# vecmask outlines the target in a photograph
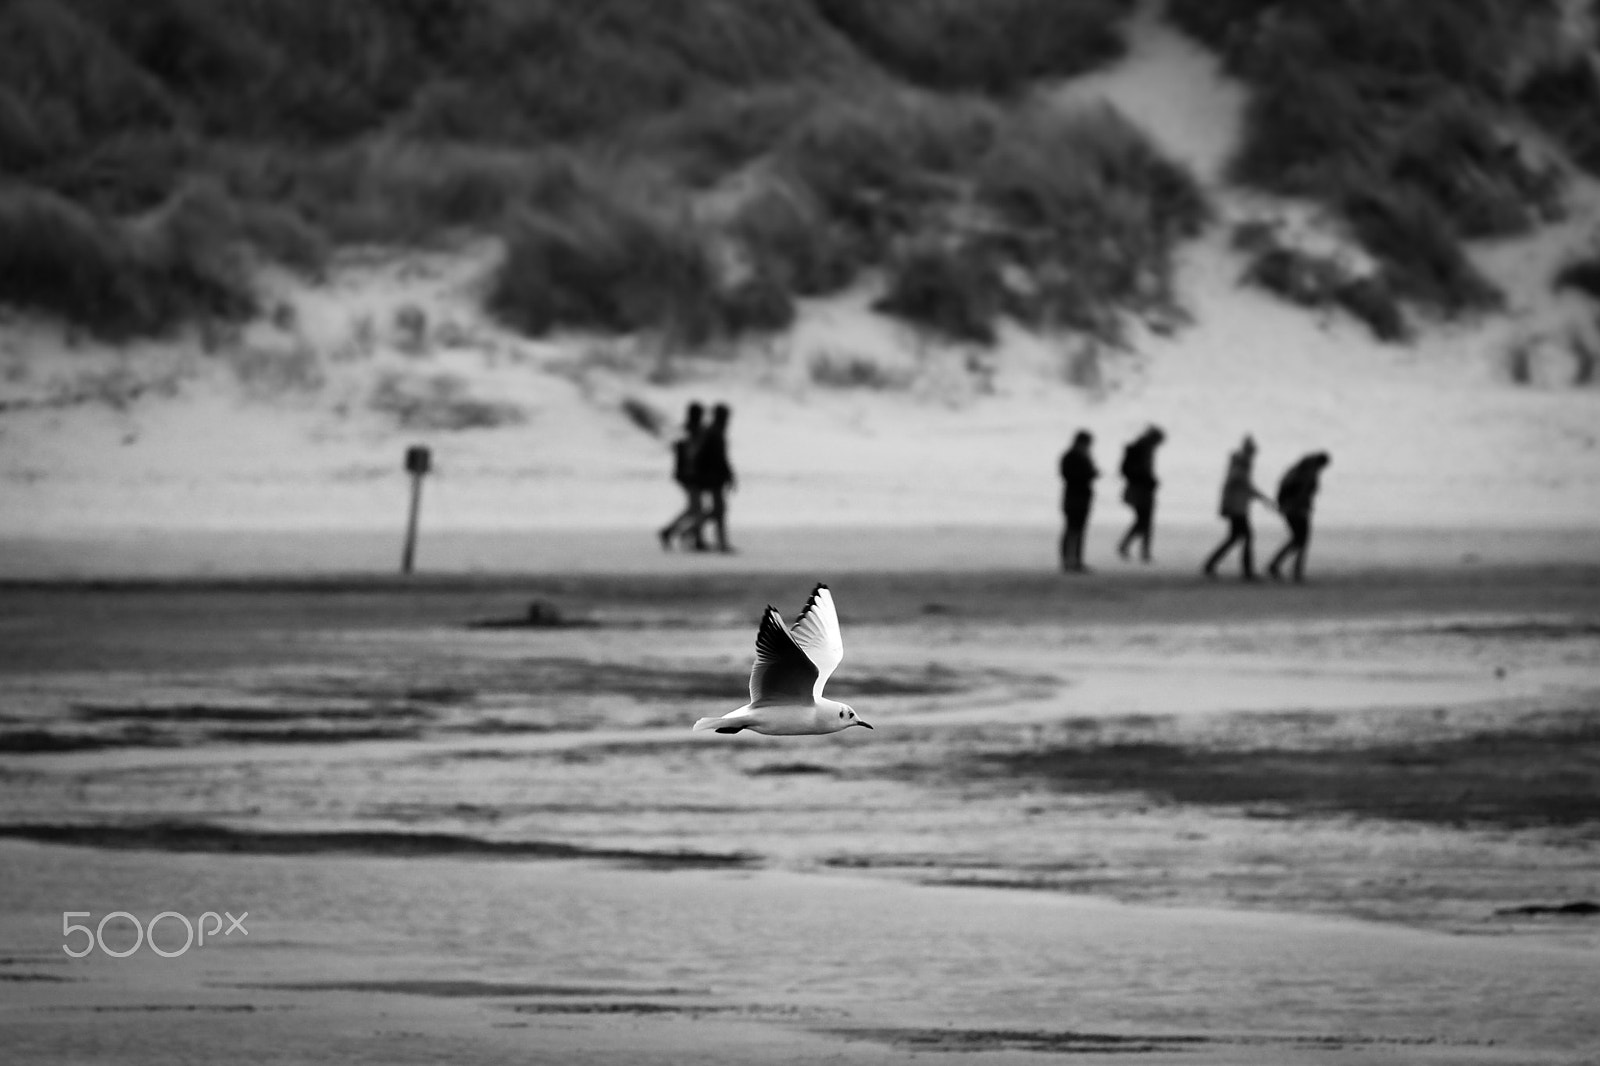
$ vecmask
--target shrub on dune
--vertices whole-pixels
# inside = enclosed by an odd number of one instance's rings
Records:
[[[1231,165],[1232,176],[1244,183],[1288,196],[1318,196],[1326,168],[1333,162],[1365,170],[1377,169],[1382,153],[1373,112],[1357,85],[1286,50],[1263,62],[1258,80],[1262,88],[1251,96],[1246,113],[1247,135]]]
[[[812,0],[822,16],[875,62],[912,82],[930,88],[1010,93],[1043,78],[1073,76],[1110,62],[1121,54],[1124,45],[1117,24],[1132,6],[1124,0]]]
[[[1142,132],[1111,107],[1064,111],[1039,108],[1015,113],[1000,126],[991,151],[978,162],[978,195],[1018,223],[1067,232],[1098,223],[1096,208],[1111,202],[1133,209],[1138,219],[1111,217],[1109,224],[1131,225],[1160,239],[1194,235],[1206,217],[1207,209],[1197,184],[1183,168],[1164,157]]]
[[[1308,5],[1326,50],[1349,66],[1416,75],[1455,86],[1494,91],[1499,87],[1510,51],[1515,47],[1529,18],[1541,15],[1541,4],[1518,0],[1365,0],[1361,2]]]
[[[538,162],[527,153],[465,144],[432,144],[385,140],[368,145],[355,165],[358,196],[343,206],[354,209],[343,217],[332,215],[328,223],[337,233],[347,224],[353,232],[366,227],[368,240],[422,244],[429,235],[465,228],[493,228],[504,218],[508,210],[524,196]]]
[[[1570,153],[1577,163],[1592,174],[1600,174],[1600,124],[1593,119],[1600,106],[1600,75],[1586,56],[1536,73],[1521,88],[1517,98],[1542,126],[1551,132]]]
[[[862,240],[871,259],[881,259],[893,237],[915,230],[919,216],[950,200],[960,176],[990,151],[999,123],[997,108],[974,99],[944,98],[891,90],[860,99],[838,99],[810,114],[774,152],[774,166],[804,188],[828,214]]]
[[[240,238],[267,260],[281,264],[308,277],[320,277],[331,255],[330,244],[324,234],[291,208],[269,203],[240,204],[238,216]]]
[[[886,265],[887,289],[874,304],[874,309],[896,316],[955,340],[988,344],[995,340],[994,323],[1000,308],[1000,285],[992,265],[961,243],[928,238],[907,243]]]
[[[492,231],[562,155],[456,143],[428,144],[383,138],[348,147],[296,157],[253,148],[232,148],[212,152],[207,164],[241,200],[282,205],[337,242],[426,245],[461,231]]]
[[[368,398],[368,407],[392,418],[399,427],[407,430],[456,432],[520,424],[526,419],[523,410],[512,402],[479,399],[471,395],[466,381],[455,375],[437,374],[427,378],[409,377],[389,372],[378,379]]]
[[[561,326],[616,331],[658,328],[691,343],[718,333],[779,327],[789,321],[791,296],[835,292],[868,269],[882,268],[886,286],[879,308],[946,336],[987,343],[1002,312],[1035,324],[1112,334],[1120,312],[1154,310],[1169,301],[1170,255],[1177,241],[1194,234],[1207,215],[1203,197],[1187,171],[1165,159],[1137,129],[1111,110],[1064,113],[1044,105],[1010,108],[974,99],[938,99],[918,93],[886,91],[816,108],[783,139],[771,156],[698,195],[682,189],[671,172],[622,161],[597,166],[590,152],[530,183],[519,203],[491,300],[496,313],[517,328],[537,335]]]
[[[1078,112],[1032,111],[1014,117],[1003,126],[992,152],[978,164],[976,197],[1000,223],[985,240],[1000,246],[1011,263],[1032,277],[1032,291],[1018,312],[1026,320],[1107,333],[1116,310],[1149,310],[1169,300],[1170,257],[1178,241],[1196,234],[1208,215],[1207,205],[1191,174],[1164,157],[1137,129],[1108,107]]]
[[[185,187],[163,206],[122,226],[141,275],[144,287],[163,322],[175,322],[189,316],[228,319],[243,318],[254,310],[239,209],[216,182],[202,181]]]
[[[754,274],[798,296],[816,296],[836,292],[848,285],[865,264],[858,245],[824,210],[815,197],[797,182],[766,170],[751,173],[725,210],[715,213],[710,221],[716,230],[738,247]]]
[[[136,129],[103,138],[77,152],[30,172],[34,182],[95,210],[113,215],[128,215],[152,209],[170,199],[184,182],[202,172],[194,140],[179,132]]]
[[[1219,51],[1226,51],[1242,29],[1252,26],[1263,13],[1279,4],[1282,0],[1167,0],[1164,11],[1170,20],[1190,35]]]
[[[52,193],[17,188],[0,195],[0,302],[78,323],[111,341],[163,334],[191,317],[238,318],[250,313],[254,304],[232,243],[236,227],[228,205],[211,191],[187,191],[160,209],[127,224],[95,215]]]
[[[768,154],[816,109],[825,106],[828,99],[849,96],[854,83],[831,95],[817,86],[784,84],[729,91],[704,98],[667,114],[652,116],[626,129],[620,136],[632,151],[664,161],[688,186],[706,187]],[[881,91],[866,81],[859,88],[864,92]]]
[[[0,6],[0,83],[33,112],[35,129],[41,136],[45,155],[52,157],[131,129],[172,127],[178,119],[175,102],[154,77],[130,59],[114,40],[70,5],[42,0],[17,0]]]
[[[350,0],[333,5],[306,0],[14,0],[0,5],[0,159],[30,190],[7,194],[7,301],[89,321],[109,336],[161,332],[186,315],[236,315],[249,304],[241,258],[246,248],[313,273],[337,243],[427,244],[465,232],[506,234],[506,256],[491,294],[496,312],[521,328],[663,329],[682,339],[783,325],[796,297],[836,291],[870,268],[887,268],[901,308],[928,305],[906,294],[970,284],[969,314],[936,326],[976,335],[975,318],[1032,311],[995,281],[1008,266],[1052,265],[1086,301],[1124,299],[1102,289],[1109,257],[1038,246],[1094,232],[1132,258],[1164,255],[1161,237],[1133,237],[1130,228],[1159,229],[1168,210],[1142,162],[1070,196],[1071,171],[1000,182],[995,157],[1020,105],[906,89],[906,81],[1007,95],[1038,79],[1072,74],[1115,57],[1129,0],[604,0],[579,5],[557,0]],[[1059,201],[1044,235],[1030,236],[1020,203],[1037,182]],[[988,264],[975,272],[952,255]]]
[[[50,156],[53,137],[53,125],[47,117],[38,113],[38,109],[28,103],[20,93],[4,84],[0,84],[0,164],[11,170],[20,171],[29,169]]]
[[[0,192],[0,304],[80,322],[98,335],[115,336],[138,332],[146,316],[134,283],[135,270],[130,251],[107,222],[59,196],[34,190],[12,188]]]
[[[1171,248],[1197,231],[1207,214],[1203,196],[1187,171],[1165,159],[1139,131],[1111,109],[1064,113],[1047,105],[1006,108],[973,99],[953,108],[914,93],[877,96],[868,106],[815,115],[780,151],[776,164],[809,194],[839,232],[848,235],[861,262],[886,266],[889,288],[880,308],[964,341],[992,337],[993,318],[1003,310],[1032,323],[1108,332],[1118,310],[1147,308],[1165,298]],[[1002,283],[1006,277],[1024,279],[1020,286]]]
[[[1553,211],[1551,184],[1525,165],[1518,150],[1463,94],[1455,93],[1441,96],[1398,131],[1387,169],[1397,183],[1417,188],[1448,217],[1456,233],[1468,239],[1524,233],[1543,212]]]
[[[1493,287],[1466,261],[1461,240],[1518,233],[1554,210],[1558,181],[1553,172],[1528,163],[1506,129],[1517,124],[1505,100],[1510,78],[1554,7],[1503,0],[1398,0],[1298,5],[1257,0],[1173,0],[1172,17],[1199,37],[1226,48],[1230,66],[1253,85],[1246,139],[1232,169],[1237,179],[1275,192],[1312,198],[1334,209],[1371,253],[1383,260],[1390,283],[1409,299],[1447,314],[1494,304]]]
[[[539,336],[561,326],[621,333],[654,328],[690,344],[705,340],[714,330],[717,296],[715,277],[706,247],[683,211],[661,206],[661,199],[636,188],[629,192],[594,184],[574,187],[569,194],[523,208],[514,215],[506,234],[504,259],[493,280],[488,305],[498,317],[524,332]]]
[[[780,0],[598,0],[578,6],[560,0],[535,0],[494,9],[495,18],[479,24],[445,65],[448,72],[494,94],[512,113],[519,114],[526,142],[578,138],[617,129],[650,116],[673,112],[722,91],[780,83],[819,80],[860,63],[844,44],[828,33],[808,4]]]
[[[1449,314],[1498,306],[1503,299],[1497,289],[1475,268],[1465,254],[1447,217],[1424,195],[1404,187],[1393,189],[1350,187],[1339,204],[1339,210],[1362,245],[1384,264],[1385,279],[1405,298]]]

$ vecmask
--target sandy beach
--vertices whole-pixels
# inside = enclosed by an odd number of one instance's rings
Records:
[[[998,537],[988,565],[909,567],[952,550],[948,535],[905,539],[895,559],[815,575],[742,557],[709,561],[636,548],[620,572],[257,575],[14,581],[0,598],[0,773],[8,803],[0,829],[5,1043],[27,1062],[285,1061],[662,1062],[906,1061],[932,1050],[967,1061],[1328,1062],[1588,1063],[1600,1045],[1596,1013],[1600,712],[1600,568],[1582,561],[1583,538],[1466,536],[1419,557],[1405,539],[1335,535],[1314,581],[1301,587],[1202,581],[1185,564],[1182,536],[1165,562],[1075,578],[1003,564],[1026,531]],[[741,701],[756,611],[769,600],[790,614],[821,575],[839,600],[848,654],[831,687],[879,728],[811,739],[690,734],[689,723]],[[62,911],[103,915],[249,911],[248,930],[165,959],[145,944],[126,958],[65,955]],[[101,934],[113,952],[134,945],[132,924],[115,917]],[[167,918],[153,942],[176,951],[184,929]]]
[[[1395,7],[1330,4],[1362,36],[1319,29],[1319,5],[1215,4],[1216,39],[1168,21],[1178,4],[397,4],[27,4],[4,10],[18,69],[0,80],[0,141],[29,168],[0,192],[11,296],[0,318],[0,1065],[820,1063],[1595,1066],[1600,1060],[1600,172],[1585,96],[1600,65],[1595,4]],[[819,580],[838,600],[846,656],[827,686],[875,728],[783,738],[690,731],[746,701],[757,620],[769,602],[791,619]],[[1306,457],[1326,453],[1305,584],[1202,577],[1231,455],[1251,439],[1260,497]],[[1119,561],[1124,508],[1125,446],[1161,427],[1154,563]],[[1060,573],[1061,452],[1077,434],[1093,434],[1098,477],[1083,575]],[[696,484],[731,494],[732,553],[662,551],[656,538]],[[1077,8],[1120,24],[1097,66],[1055,69],[1062,40]],[[726,463],[707,475],[688,405],[730,406]],[[909,76],[928,59],[998,56],[1002,83]],[[106,330],[118,298],[149,315],[168,293],[172,322]],[[273,233],[316,254],[290,271],[255,246]],[[1259,564],[1285,539],[1264,500],[1255,516]],[[698,325],[732,296],[755,332]],[[1050,39],[994,34],[1026,7]],[[397,574],[410,518],[421,523],[414,575]],[[1256,76],[1282,68],[1316,108]],[[854,18],[895,33],[858,46]]]

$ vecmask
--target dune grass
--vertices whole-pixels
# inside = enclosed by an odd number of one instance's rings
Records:
[[[182,190],[158,209],[131,220],[114,220],[97,214],[52,193],[16,188],[0,190],[0,303],[43,310],[78,324],[97,336],[114,341],[168,332],[180,322],[197,319],[241,319],[256,310],[241,252],[245,223],[216,186],[200,185]]]
[[[1233,165],[1233,176],[1249,185],[1322,202],[1344,219],[1359,242],[1384,265],[1387,284],[1411,303],[1448,315],[1495,306],[1499,295],[1461,250],[1462,240],[1521,233],[1556,208],[1557,180],[1554,170],[1528,162],[1512,135],[1518,116],[1507,93],[1510,79],[1553,10],[1550,5],[1509,0],[1389,0],[1293,5],[1264,0],[1172,0],[1168,13],[1186,30],[1225,53],[1231,70],[1253,85],[1245,144]]]
[[[914,85],[941,90],[978,90],[1004,95],[1024,88],[1040,79],[1070,76],[1117,58],[1124,48],[1116,24],[1133,6],[1128,0],[954,0],[814,0],[817,11],[866,55]]]
[[[1600,75],[1591,63],[1582,58],[1575,59],[1538,71],[1520,87],[1517,100],[1529,115],[1561,143],[1577,163],[1592,175],[1600,176],[1600,126],[1593,119],[1600,106]]]
[[[848,0],[534,0],[350,0],[336,4],[288,0],[15,0],[0,6],[0,157],[10,178],[4,224],[16,239],[1,300],[120,335],[166,331],[190,314],[241,308],[234,280],[198,251],[135,249],[132,235],[202,177],[227,224],[216,243],[311,269],[344,243],[433,244],[464,232],[506,235],[506,267],[494,290],[496,311],[525,327],[647,328],[669,320],[685,336],[787,321],[793,297],[836,290],[870,265],[887,263],[893,204],[855,204],[846,182],[870,168],[871,138],[906,119],[851,121],[856,100],[881,100],[906,83],[1011,94],[1036,78],[1072,74],[1115,58],[1126,0],[917,0],[898,5]],[[914,174],[877,174],[871,188],[891,199],[950,166],[918,155],[890,155]],[[745,171],[762,172],[755,196],[734,197],[734,210],[709,209]],[[946,122],[921,147],[961,151]],[[817,165],[801,164],[806,137],[828,144]],[[569,178],[577,171],[605,178],[577,192]],[[971,113],[971,102],[947,97],[955,112]],[[656,171],[647,183],[617,176]]]
[[[773,166],[801,189],[815,221],[807,223],[811,260],[883,269],[888,284],[878,307],[961,340],[988,341],[1000,313],[1046,327],[1066,326],[1110,335],[1119,310],[1141,311],[1169,297],[1170,255],[1176,242],[1196,232],[1208,210],[1191,175],[1159,154],[1145,137],[1113,111],[1064,112],[1042,105],[1007,107],[971,98],[960,100],[904,92],[883,94],[863,106],[816,113],[777,150]]]
[[[563,326],[623,330],[654,328],[691,343],[744,328],[784,325],[795,298],[837,291],[867,275],[882,276],[884,291],[877,308],[957,340],[988,343],[1000,316],[1116,337],[1120,315],[1162,308],[1170,299],[1170,256],[1175,243],[1197,231],[1208,210],[1194,181],[1113,110],[1062,112],[1046,105],[1006,106],[991,101],[890,89],[814,108],[763,157],[709,190],[696,189],[662,168],[647,170],[623,157],[577,171],[561,192],[521,206],[491,304],[504,320],[533,333]]]
[[[168,330],[193,315],[238,314],[249,304],[232,262],[251,253],[314,271],[332,248],[349,243],[433,244],[463,233],[505,235],[506,265],[494,288],[496,312],[523,328],[667,329],[686,338],[787,322],[795,298],[832,292],[874,271],[884,276],[883,307],[944,333],[981,340],[999,315],[1114,335],[1118,316],[1167,301],[1168,254],[1206,212],[1193,182],[1115,115],[1050,115],[1025,94],[1038,80],[1078,74],[1117,57],[1130,0],[480,0],[13,0],[0,6],[0,224],[10,236],[0,300],[122,336]],[[1409,301],[1448,314],[1492,305],[1496,294],[1461,251],[1462,239],[1518,232],[1553,204],[1553,180],[1508,147],[1501,119],[1521,107],[1600,168],[1600,137],[1591,121],[1600,86],[1584,66],[1548,66],[1511,85],[1507,72],[1549,4],[1498,0],[1353,0],[1308,5],[1268,0],[1170,0],[1169,17],[1228,56],[1230,67],[1257,87],[1236,175],[1249,184],[1326,203],[1385,266],[1385,284]],[[199,203],[220,228],[211,241],[196,236]]]
[[[575,168],[564,185],[553,185],[539,201],[519,208],[506,232],[506,253],[489,296],[489,308],[507,324],[536,335],[560,326],[618,332],[657,328],[688,344],[702,343],[715,332],[717,285],[707,246],[685,213],[686,203],[669,188],[654,188],[648,177],[624,169]]]

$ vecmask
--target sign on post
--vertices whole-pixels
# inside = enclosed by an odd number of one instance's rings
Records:
[[[426,446],[414,445],[407,448],[405,456],[405,469],[411,476],[411,490],[409,514],[401,565],[401,573],[409,576],[413,569],[418,527],[421,487],[423,478],[431,471],[431,451]]]

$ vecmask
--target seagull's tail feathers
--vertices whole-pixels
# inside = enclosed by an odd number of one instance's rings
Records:
[[[727,717],[705,717],[698,720],[692,727],[693,731],[704,731],[713,730],[720,733],[736,733],[747,727],[736,718],[731,719]]]

